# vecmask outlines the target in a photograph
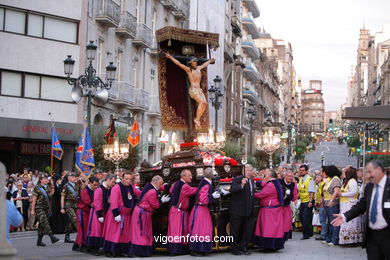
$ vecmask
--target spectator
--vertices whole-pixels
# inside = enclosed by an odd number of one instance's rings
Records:
[[[38,184],[39,178],[39,172],[36,168],[33,173],[32,178],[31,177],[34,187]]]
[[[28,218],[29,198],[28,194],[26,189],[23,188],[23,183],[20,181],[18,181],[16,187],[17,185],[17,190],[13,192],[13,193],[12,197],[17,210],[22,214],[24,221],[24,225],[20,227],[20,231],[24,231],[26,224],[27,226]]]
[[[350,167],[345,170],[344,175],[345,181],[338,195],[340,196],[340,213],[344,214],[346,212],[352,208],[358,201],[359,193],[359,189],[357,181],[357,172],[355,168]],[[339,243],[344,245],[347,244],[352,244],[361,243],[363,238],[362,229],[362,218],[359,216],[352,220],[347,223],[343,223],[340,228],[339,239]]]
[[[28,220],[26,230],[34,230],[36,229],[34,225],[35,221],[35,216],[31,215],[31,211],[32,195],[33,191],[35,187],[32,181],[31,180],[28,184],[27,189],[27,193],[29,197],[29,201],[28,216]]]
[[[333,226],[329,223],[335,218],[333,214],[338,214],[340,210],[339,205],[338,193],[341,187],[340,173],[337,167],[333,165],[327,166],[324,170],[325,174],[329,179],[328,183],[324,185],[323,191],[324,195],[324,200],[325,210],[328,222],[328,230],[325,242],[330,246],[337,245],[339,240],[339,227]]]
[[[322,181],[318,184],[318,188],[316,194],[316,205],[315,205],[319,210],[319,218],[321,226],[321,231],[320,236],[315,239],[317,240],[325,240],[327,236],[328,231],[328,227],[326,219],[326,214],[324,204],[324,196],[323,189],[324,185],[328,182],[328,179],[324,169],[325,169],[326,165],[321,168],[321,175]]]

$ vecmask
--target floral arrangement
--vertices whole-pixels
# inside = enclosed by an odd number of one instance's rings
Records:
[[[191,142],[187,143],[182,143],[180,144],[180,148],[182,148],[195,147],[199,146],[198,142]]]
[[[217,154],[215,155],[214,156],[214,165],[219,166],[221,166],[225,164],[225,163],[229,163],[232,166],[236,166],[238,165],[237,161],[229,157],[221,155],[222,154]],[[210,165],[212,164],[213,156],[208,152],[201,152],[201,154],[203,159],[203,163],[206,165]]]

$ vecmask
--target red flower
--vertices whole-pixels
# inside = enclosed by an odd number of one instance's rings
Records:
[[[188,143],[184,143],[180,144],[181,149],[182,148],[189,147],[195,147],[200,145],[196,142],[190,142]]]

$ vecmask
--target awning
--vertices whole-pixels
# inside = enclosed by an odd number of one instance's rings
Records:
[[[344,116],[342,116],[342,119],[351,120],[361,121],[374,122],[388,124],[390,124],[390,106],[369,106],[365,107],[346,107],[345,110]]]
[[[201,31],[186,29],[179,28],[177,27],[167,26],[156,31],[156,38],[159,43],[164,41],[173,39],[174,40],[182,41],[195,44],[201,44],[206,45],[208,44],[211,48],[215,48],[215,49],[219,47],[219,34]]]

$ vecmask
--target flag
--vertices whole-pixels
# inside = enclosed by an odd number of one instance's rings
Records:
[[[63,150],[60,144],[60,142],[57,135],[56,131],[53,126],[51,130],[52,136],[52,145],[51,149],[53,156],[59,160],[61,160],[63,155]]]
[[[76,161],[75,165],[78,170],[85,176],[88,177],[95,167],[94,152],[88,129],[89,128],[85,127],[82,135],[79,142],[79,145],[76,152]]]
[[[107,144],[113,144],[114,140],[114,136],[115,138],[117,135],[115,127],[115,120],[113,119],[111,119],[110,124],[104,136],[104,139]]]
[[[135,119],[134,122],[127,138],[128,142],[134,147],[138,145],[140,141],[140,133],[137,121]]]

